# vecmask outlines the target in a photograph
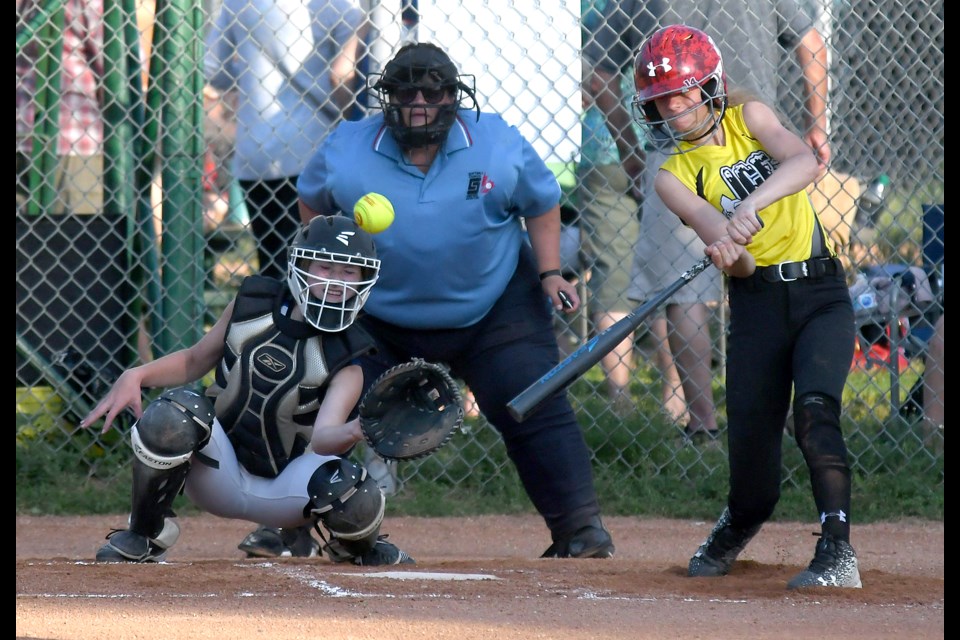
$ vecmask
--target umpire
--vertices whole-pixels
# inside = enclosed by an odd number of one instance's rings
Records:
[[[369,79],[382,111],[357,122],[343,122],[324,141],[298,180],[302,221],[317,215],[351,211],[354,203],[367,192],[381,192],[395,205],[396,221],[376,238],[382,264],[380,279],[367,304],[361,323],[378,342],[378,353],[361,358],[367,386],[389,367],[414,357],[445,362],[469,386],[486,418],[498,429],[527,493],[551,532],[552,543],[542,557],[607,558],[615,553],[612,538],[602,523],[590,465],[590,454],[565,392],[557,392],[528,420],[520,424],[507,413],[506,403],[558,363],[559,351],[553,331],[551,306],[561,311],[561,291],[574,303],[568,314],[580,307],[576,287],[560,276],[560,188],[553,174],[524,137],[497,114],[479,112],[471,76],[462,76],[445,51],[430,43],[404,44],[380,74]]]

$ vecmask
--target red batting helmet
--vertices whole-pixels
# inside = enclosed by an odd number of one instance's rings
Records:
[[[698,106],[711,102],[716,109],[708,134],[714,130],[722,118],[727,102],[727,89],[721,54],[713,39],[703,31],[684,25],[672,25],[660,29],[641,45],[635,60],[635,77],[634,116],[639,124],[656,129],[655,136],[675,138],[654,104],[654,99],[698,87],[701,91],[704,99]]]

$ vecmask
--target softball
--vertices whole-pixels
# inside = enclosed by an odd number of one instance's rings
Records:
[[[372,192],[361,197],[354,206],[354,215],[355,221],[359,227],[370,233],[376,234],[385,230],[393,223],[395,215],[394,209],[389,199],[380,194]]]

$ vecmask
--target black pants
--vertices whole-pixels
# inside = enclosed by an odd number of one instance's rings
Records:
[[[290,243],[300,227],[298,207],[297,176],[284,178],[258,181],[240,180],[239,184],[244,193],[252,231],[256,240],[260,274],[285,281],[287,276],[287,252]]]
[[[525,245],[516,272],[501,297],[487,315],[473,326],[457,329],[405,329],[370,316],[363,316],[360,322],[376,339],[380,347],[378,353],[362,358],[366,386],[389,367],[414,357],[448,364],[453,375],[463,379],[473,393],[480,409],[502,436],[509,456],[515,465],[526,492],[556,539],[571,534],[598,516],[600,511],[594,487],[589,452],[565,390],[556,393],[522,423],[515,421],[506,409],[506,403],[559,363],[559,352],[552,326],[552,311],[541,288],[531,252]]]
[[[731,278],[730,285],[731,322],[727,365],[727,399],[730,481],[729,505],[734,523],[740,528],[758,524],[769,518],[780,496],[781,470],[781,450],[784,425],[793,392],[797,441],[809,467],[815,501],[820,513],[850,512],[850,474],[840,424],[840,405],[854,350],[854,315],[842,269],[836,275],[773,283],[764,281],[758,273],[749,278]],[[801,418],[797,413],[798,402],[812,398]]]

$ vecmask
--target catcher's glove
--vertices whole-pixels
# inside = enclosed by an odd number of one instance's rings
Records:
[[[380,457],[390,460],[407,460],[427,456],[448,442],[454,431],[462,426],[463,418],[462,398],[457,384],[442,366],[418,358],[388,369],[377,379],[364,396],[359,409],[360,426],[369,445]]]

